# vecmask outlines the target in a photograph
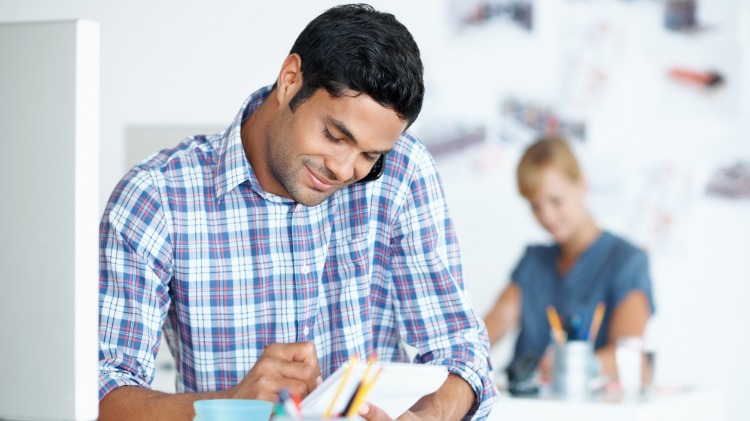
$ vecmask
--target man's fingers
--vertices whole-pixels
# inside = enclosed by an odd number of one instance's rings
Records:
[[[393,421],[386,412],[379,408],[374,405],[368,403],[364,403],[359,409],[359,415],[367,421]]]
[[[255,379],[254,385],[256,388],[244,390],[235,395],[235,398],[256,399],[276,402],[281,391],[287,389],[290,393],[302,397],[308,396],[310,390],[308,384],[298,379],[284,377],[275,373],[273,374],[264,374]]]
[[[272,344],[266,347],[266,348],[262,354],[289,361],[295,361],[309,364],[317,368],[318,364],[316,349],[312,342],[299,342],[301,343],[281,344]]]
[[[237,397],[268,400],[273,402],[278,399],[278,394],[284,389],[288,389],[293,394],[304,397],[318,386],[320,377],[320,370],[314,345],[310,343],[297,343],[293,344],[273,344],[266,347],[258,360],[249,371],[241,382],[234,389],[233,394]]]
[[[251,396],[244,397],[240,395],[239,398],[247,398],[247,399],[251,398],[255,400],[262,400],[274,403],[278,402],[278,393],[264,392],[262,392],[255,396],[249,397]]]
[[[311,390],[306,382],[301,381],[297,379],[282,377],[277,380],[277,383],[274,389],[277,395],[283,390],[286,389],[293,395],[303,398],[307,396]]]
[[[321,376],[316,351],[314,344],[310,342],[302,342],[304,343],[280,344],[274,344],[267,346],[261,357],[269,357],[284,361],[297,362],[309,366],[313,371],[311,375],[313,379]],[[313,382],[310,389],[314,389],[317,383]],[[301,378],[298,376],[291,376],[295,378]],[[309,373],[305,371],[305,376]]]
[[[278,366],[278,373],[285,378],[298,381],[304,384],[304,390],[298,390],[294,392],[305,396],[308,394],[318,386],[317,379],[320,375],[319,370],[301,362],[284,362]]]

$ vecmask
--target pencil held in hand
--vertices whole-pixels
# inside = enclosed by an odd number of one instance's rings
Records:
[[[363,379],[362,385],[356,393],[353,398],[353,402],[351,406],[345,414],[346,417],[351,417],[355,416],[358,412],[360,407],[364,403],[366,398],[370,391],[373,387],[383,369],[381,366],[372,378],[367,380]]]
[[[345,386],[356,364],[359,357],[355,356],[350,359],[343,378],[328,408],[325,413],[323,418],[327,419],[331,418],[335,405]]]

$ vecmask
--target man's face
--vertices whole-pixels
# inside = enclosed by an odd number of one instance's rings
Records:
[[[383,107],[367,95],[350,92],[333,99],[325,89],[318,89],[311,97],[304,101],[292,112],[287,103],[281,105],[265,133],[265,157],[270,174],[288,196],[305,206],[315,206],[328,198],[336,191],[361,179],[367,175],[381,154],[389,153],[399,136],[404,132],[406,125],[393,110]]]

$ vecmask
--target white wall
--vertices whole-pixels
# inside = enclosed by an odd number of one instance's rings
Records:
[[[260,86],[273,83],[279,68],[299,32],[310,19],[335,3],[331,1],[255,2],[223,0],[209,2],[197,1],[150,1],[138,0],[125,2],[103,1],[8,0],[0,3],[0,21],[65,19],[83,17],[99,22],[101,26],[102,54],[101,80],[102,156],[101,164],[103,201],[108,197],[115,184],[124,173],[125,129],[131,126],[224,126],[229,124],[245,98]],[[439,47],[440,34],[435,40],[433,29],[442,25],[443,8],[430,1],[402,2],[387,1],[372,3],[395,13],[411,30],[426,53]]]
[[[574,32],[576,20],[596,12],[627,33],[625,55],[605,61],[613,75],[606,98],[591,111],[591,141],[582,151],[592,183],[592,208],[607,226],[637,238],[644,238],[645,222],[631,209],[655,168],[673,168],[679,182],[690,187],[671,209],[679,215],[678,224],[665,247],[651,257],[659,313],[653,327],[658,347],[657,377],[665,383],[691,383],[706,387],[723,387],[731,393],[733,419],[750,419],[750,405],[742,397],[750,391],[750,368],[743,355],[750,342],[742,332],[750,319],[741,309],[750,296],[750,266],[746,257],[750,235],[750,205],[702,197],[707,173],[719,162],[750,156],[750,144],[742,134],[750,128],[750,10],[747,0],[702,0],[701,20],[723,29],[689,37],[665,34],[657,29],[661,2],[602,0],[598,2],[538,0],[537,31],[529,35],[507,24],[458,32],[448,19],[448,2],[382,0],[372,4],[393,13],[412,31],[423,53],[428,91],[425,108],[414,130],[426,132],[436,121],[487,123],[492,130],[501,95],[514,94],[559,104],[560,87],[570,80],[560,56],[559,35]],[[271,82],[297,34],[311,18],[335,2],[327,1],[258,2],[136,1],[127,2],[6,0],[0,3],[0,21],[35,20],[84,17],[101,23],[101,89],[101,186],[103,202],[125,169],[125,131],[130,127],[226,126],[248,94],[261,85]],[[514,191],[512,173],[520,148],[490,143],[439,161],[463,250],[467,282],[479,313],[486,312],[503,286],[525,243],[546,238]],[[722,63],[730,84],[716,95],[705,95],[664,83],[662,70],[674,63],[699,66]],[[499,368],[506,363],[510,341],[494,352]],[[592,13],[580,10],[596,4]]]

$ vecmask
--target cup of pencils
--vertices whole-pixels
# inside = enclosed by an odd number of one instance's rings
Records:
[[[591,325],[588,330],[580,329],[570,331],[570,336],[563,328],[563,321],[553,306],[547,307],[547,315],[549,320],[553,342],[554,363],[552,373],[552,391],[559,396],[574,399],[585,399],[591,396],[591,382],[597,374],[598,368],[594,350],[596,339],[604,314],[604,305],[599,303],[592,317]]]
[[[579,340],[573,340],[560,344],[554,344],[554,363],[552,375],[552,385],[553,391],[556,395],[575,399],[586,398],[590,396],[590,383],[595,375],[595,370],[593,344],[587,341]]]
[[[302,414],[299,397],[291,394],[288,390],[285,389],[280,392],[279,400],[276,405],[271,421],[292,421],[296,420],[309,421],[319,421],[336,419],[341,420],[353,420],[360,419],[355,415],[351,415],[350,417],[340,416],[306,416]]]

